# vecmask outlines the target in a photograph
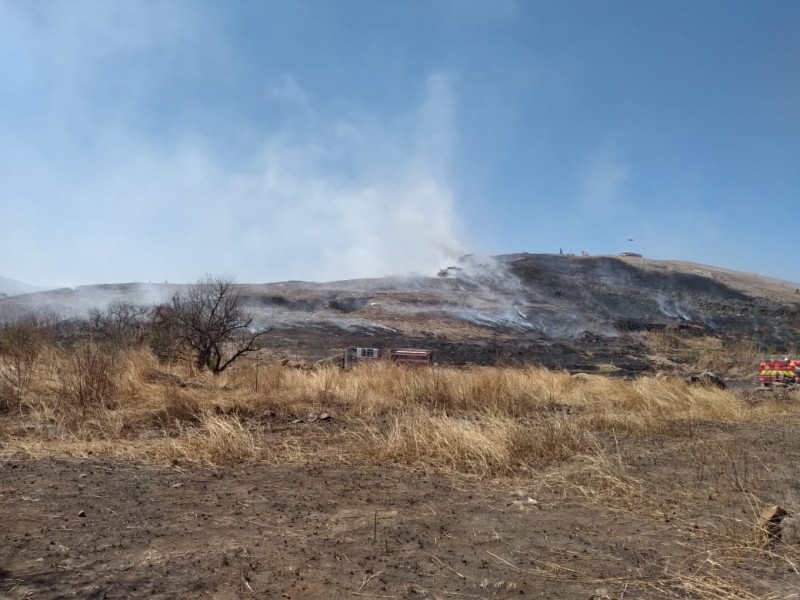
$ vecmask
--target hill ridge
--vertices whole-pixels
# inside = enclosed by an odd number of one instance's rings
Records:
[[[627,370],[654,368],[657,363],[644,343],[647,333],[668,329],[724,341],[747,340],[762,347],[786,350],[800,346],[800,296],[789,282],[692,263],[633,257],[517,253],[492,257],[467,255],[437,274],[348,280],[322,283],[298,281],[237,285],[243,302],[254,312],[257,324],[275,330],[267,343],[271,352],[319,357],[352,345],[433,347],[444,362],[492,362],[501,352],[516,361],[558,366],[589,366],[601,363],[625,364]],[[101,284],[15,296],[0,300],[0,321],[7,321],[38,310],[78,318],[90,308],[119,300],[148,305],[168,300],[178,284]]]

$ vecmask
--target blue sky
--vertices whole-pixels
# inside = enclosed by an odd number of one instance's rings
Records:
[[[800,1],[409,0],[402,2],[355,1],[0,0],[0,274],[34,284],[65,285],[121,281],[193,281],[207,272],[234,274],[239,281],[312,280],[434,272],[462,253],[565,252],[600,254],[632,250],[653,258],[682,259],[800,281],[797,234],[800,177]]]

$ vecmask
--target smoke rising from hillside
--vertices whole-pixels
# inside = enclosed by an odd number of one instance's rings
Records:
[[[373,121],[368,116],[319,108],[291,78],[275,89],[270,102],[288,114],[280,130],[240,145],[240,161],[230,161],[208,139],[184,138],[167,148],[130,134],[101,132],[104,153],[89,157],[93,167],[80,173],[62,156],[47,156],[38,148],[36,159],[15,165],[13,160],[0,169],[11,195],[27,198],[24,208],[11,216],[0,245],[3,255],[18,257],[3,275],[55,286],[127,281],[192,282],[206,273],[233,273],[241,283],[300,279],[321,281],[400,274],[431,274],[465,250],[460,242],[455,196],[448,174],[455,129],[455,96],[451,79],[438,73],[426,80],[416,108],[398,116],[395,123]],[[64,212],[47,216],[48,198],[59,196]],[[60,226],[54,231],[38,224],[55,218]],[[11,251],[30,247],[30,252]]]
[[[692,321],[693,319],[690,313],[676,302],[663,296],[657,296],[656,301],[660,311],[666,316],[685,321]]]
[[[471,292],[462,305],[451,304],[444,306],[444,310],[456,318],[482,326],[503,328],[523,332],[537,333],[548,338],[577,338],[588,332],[609,337],[615,337],[619,333],[601,318],[590,315],[560,298],[539,290],[535,283],[527,284],[516,275],[507,263],[496,258],[469,254],[461,258],[440,274],[454,279]]]
[[[30,318],[59,321],[73,319],[85,319],[92,309],[104,310],[114,303],[132,304],[139,307],[151,307],[169,301],[180,286],[134,283],[127,284],[108,284],[56,289],[10,297],[0,304],[0,324]]]

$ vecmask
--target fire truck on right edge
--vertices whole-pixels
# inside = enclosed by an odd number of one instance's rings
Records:
[[[758,384],[767,387],[774,386],[794,386],[800,384],[800,359],[795,359],[785,358],[783,359],[768,359],[760,361],[757,379]]]

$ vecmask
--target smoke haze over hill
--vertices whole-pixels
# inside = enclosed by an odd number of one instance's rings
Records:
[[[44,289],[43,287],[37,286],[0,276],[0,294],[9,296],[34,292]]]
[[[800,345],[800,296],[791,283],[706,266],[641,258],[518,254],[495,257],[463,256],[442,270],[419,276],[340,280],[326,283],[291,281],[266,284],[239,284],[241,301],[254,317],[254,327],[272,330],[262,343],[277,355],[291,354],[321,359],[348,346],[433,348],[442,362],[493,362],[504,356],[517,362],[584,370],[610,364],[627,373],[663,366],[643,344],[653,332],[668,331],[685,339],[704,338],[711,344],[746,344],[749,348],[778,349],[783,353]],[[83,318],[92,307],[105,308],[113,302],[130,302],[147,307],[168,300],[181,286],[131,283],[85,286],[0,299],[0,323],[38,314],[64,319]]]
[[[133,138],[109,137],[102,142],[110,148],[89,173],[76,173],[64,158],[48,157],[47,170],[58,170],[58,178],[42,175],[35,191],[19,178],[22,171],[30,178],[30,166],[6,173],[6,181],[21,193],[43,197],[58,194],[72,210],[56,216],[64,223],[56,239],[30,222],[42,218],[32,208],[10,217],[18,225],[0,240],[0,246],[8,256],[13,248],[26,248],[7,268],[11,274],[26,275],[60,286],[131,280],[192,282],[207,272],[235,272],[239,281],[258,282],[286,279],[323,280],[430,272],[463,253],[453,192],[447,175],[455,107],[451,81],[443,76],[432,76],[426,83],[418,108],[403,116],[399,125],[327,114],[318,110],[290,78],[274,94],[274,101],[295,117],[280,132],[255,142],[237,164],[228,163],[213,149],[199,140],[182,140],[174,147],[152,148]]]

